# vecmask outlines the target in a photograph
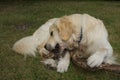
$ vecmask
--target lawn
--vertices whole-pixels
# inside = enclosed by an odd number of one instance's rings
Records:
[[[30,35],[50,18],[59,17],[64,15],[68,15],[74,13],[79,13],[84,14],[82,13],[87,13],[97,18],[102,19],[108,31],[109,35],[109,39],[112,46],[114,50],[115,56],[116,54],[119,62],[120,60],[120,33],[119,35],[120,29],[120,3],[118,2],[94,2],[86,1],[88,2],[81,1],[83,2],[73,1],[56,1],[52,2],[48,1],[42,1],[36,2],[30,1],[32,2],[0,2],[0,46],[1,44],[0,51],[0,80],[120,80],[120,74],[104,71],[98,71],[94,72],[86,71],[77,67],[72,63],[70,65],[68,72],[62,74],[58,73],[54,70],[47,69],[44,65],[40,63],[41,58],[38,54],[36,58],[31,57],[27,57],[26,61],[25,61],[23,56],[16,53],[12,51],[12,47],[15,42],[23,37]]]

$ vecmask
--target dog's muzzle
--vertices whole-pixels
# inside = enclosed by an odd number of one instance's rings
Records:
[[[50,52],[57,53],[59,53],[68,47],[66,45],[61,43],[57,43],[54,48],[52,47],[50,46],[52,45],[47,44],[43,47]]]
[[[61,48],[60,49],[60,45],[57,43],[53,49],[49,44],[48,44],[43,47],[50,52],[57,53],[59,53]]]

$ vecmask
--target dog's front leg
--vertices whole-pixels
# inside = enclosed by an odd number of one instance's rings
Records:
[[[65,57],[60,58],[57,66],[57,72],[58,72],[62,73],[67,72],[70,62],[70,53],[67,51],[64,56]]]
[[[112,60],[112,54],[109,49],[102,49],[97,51],[88,58],[87,63],[89,66],[93,68],[93,67],[97,67],[100,66],[104,61],[104,63],[113,64],[115,62],[113,58]],[[105,60],[106,60],[106,61],[105,62]]]

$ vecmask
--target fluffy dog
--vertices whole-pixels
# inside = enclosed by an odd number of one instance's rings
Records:
[[[47,65],[48,64],[52,66],[57,68],[57,71],[62,73],[67,71],[70,63],[70,51],[75,49],[75,48],[79,49],[76,51],[75,50],[73,54],[82,56],[83,57],[87,58],[87,64],[91,67],[97,67],[101,65],[103,63],[114,64],[115,62],[113,55],[113,50],[108,40],[108,34],[106,29],[102,21],[91,16],[87,14],[72,14],[72,15],[60,17],[61,18],[55,18],[48,21],[44,24],[38,29],[33,33],[33,35],[23,38],[16,42],[13,47],[13,50],[24,55],[30,55],[35,56],[35,53],[37,49],[37,47],[39,51],[42,56],[45,55],[50,55],[52,51],[52,53],[58,58],[57,60],[52,58],[47,59],[43,61],[42,62]]]
[[[51,51],[57,48],[55,47],[59,45],[60,49],[60,50],[64,51],[64,49],[72,50],[81,46],[85,47],[84,49],[84,53],[80,54],[82,56],[87,58],[87,63],[91,68],[100,66],[103,63],[111,64],[115,63],[113,55],[113,50],[108,40],[108,34],[106,29],[103,23],[100,19],[97,19],[87,14],[71,14],[73,15],[65,16],[60,18],[55,22],[51,26],[49,30],[50,37],[49,38],[45,45],[46,50]],[[68,50],[63,57],[60,57],[60,58],[56,67],[57,67],[57,71],[62,73],[67,71],[67,70],[69,66],[70,60],[70,55]],[[45,62],[46,63],[50,61],[51,61],[51,64],[54,64],[55,61],[52,59]],[[76,52],[78,53],[74,53],[74,54],[78,54],[82,52]]]

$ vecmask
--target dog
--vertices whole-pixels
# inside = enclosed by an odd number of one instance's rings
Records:
[[[108,34],[106,29],[103,23],[100,19],[97,19],[87,14],[74,14],[66,16],[65,16],[58,18],[54,18],[49,20],[33,33],[33,35],[25,37],[16,42],[13,46],[13,50],[18,53],[22,54],[26,56],[27,55],[35,56],[35,52],[38,50],[41,56],[48,55],[50,55],[51,58],[48,57],[48,58],[43,61],[40,62],[42,62],[46,65],[51,65],[49,66],[53,67],[57,68],[57,72],[63,73],[67,71],[70,63],[71,51],[77,48],[77,49],[73,54],[82,56],[83,57],[87,58],[87,63],[91,68],[100,66],[103,63],[112,64],[116,63],[113,54],[113,50],[108,40]]]
[[[115,64],[115,58],[113,55],[113,51],[112,47],[109,42],[108,39],[108,34],[104,24],[103,24],[102,20],[98,19],[87,14],[74,14],[70,15],[61,17],[53,23],[49,29],[49,32],[50,36],[45,45],[44,44],[44,48],[48,51],[51,52],[51,51],[56,49],[56,46],[59,46],[60,49],[58,53],[60,53],[67,49],[64,56],[60,57],[58,63],[57,61],[57,66],[54,59],[50,59],[43,62],[46,64],[56,65],[54,66],[57,68],[57,72],[58,72],[62,73],[67,71],[70,63],[70,50],[72,50],[76,48],[80,48],[80,49],[84,48],[82,54],[79,54],[82,56],[87,58],[87,63],[90,68],[91,66],[91,68],[100,66],[102,63],[111,64]],[[77,51],[77,52],[73,54],[77,54],[82,53]]]

